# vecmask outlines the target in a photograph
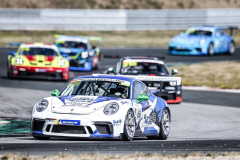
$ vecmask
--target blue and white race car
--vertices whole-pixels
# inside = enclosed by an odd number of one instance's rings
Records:
[[[169,43],[169,54],[178,55],[207,55],[211,56],[215,54],[223,53],[227,52],[229,55],[233,55],[235,51],[235,43],[233,37],[231,36],[232,34],[233,29],[239,29],[236,27],[228,27],[208,26],[199,26],[195,27],[192,27],[188,29],[187,29],[185,33],[181,32],[180,35],[175,36]],[[230,35],[228,35],[224,30],[226,29],[230,29]]]
[[[64,57],[69,60],[69,64],[70,64],[69,70],[78,71],[90,71],[93,69],[98,69],[100,62],[100,50],[99,48],[94,46],[92,48],[89,42],[89,40],[95,40],[102,41],[102,37],[85,37],[71,36],[59,35],[55,35],[55,45],[58,47],[59,51],[62,55]]]
[[[136,79],[139,77],[129,76],[95,75],[91,75],[89,76],[77,77],[70,82],[59,94],[57,89],[52,92],[52,97],[48,97],[44,98],[35,104],[32,113],[31,133],[34,138],[41,139],[49,139],[52,137],[61,137],[104,138],[115,138],[125,140],[132,140],[136,136],[145,136],[149,138],[155,138],[164,140],[167,139],[170,131],[171,116],[169,107],[167,105],[166,101],[158,97],[151,93],[144,83]],[[151,77],[145,76],[144,79],[155,79],[159,81],[175,81],[177,77]]]

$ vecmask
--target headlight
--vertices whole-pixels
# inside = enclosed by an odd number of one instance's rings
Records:
[[[103,112],[104,112],[104,114],[108,115],[112,115],[116,113],[119,109],[119,105],[116,103],[111,103],[107,105],[106,105]]]
[[[89,54],[89,56],[93,56],[94,55],[94,51],[90,51]]]
[[[82,58],[84,59],[88,57],[88,52],[82,52],[81,55]]]
[[[203,37],[200,41],[200,44],[204,44],[205,43],[205,39]]]
[[[172,38],[171,41],[171,42],[175,42],[176,40],[176,38]]]
[[[60,66],[64,66],[65,62],[64,60],[58,60],[58,65]]]
[[[16,61],[16,63],[21,65],[22,63],[23,65],[23,59],[21,58],[17,58]]]
[[[175,81],[171,81],[170,83],[169,81],[170,86],[176,86],[177,83]]]
[[[48,102],[46,99],[42,99],[44,100],[39,101],[36,106],[36,110],[39,112],[41,112],[45,110],[48,106],[49,103]]]

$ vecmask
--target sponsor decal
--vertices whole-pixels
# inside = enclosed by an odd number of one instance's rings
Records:
[[[80,125],[80,123],[81,125],[80,120],[68,120],[60,119],[55,121],[58,123],[56,124],[61,125]]]
[[[113,120],[113,124],[120,124],[121,122],[121,120]]]
[[[173,87],[166,86],[165,89],[168,90],[175,90],[177,88]]]
[[[153,113],[152,114],[148,116],[146,115],[144,115],[144,117],[145,123],[150,124],[157,122],[156,121],[156,115],[157,114]]]
[[[127,104],[129,103],[126,101],[122,101],[120,102],[122,105]]]
[[[47,70],[46,69],[42,69],[36,68],[35,71],[38,72],[46,72]]]

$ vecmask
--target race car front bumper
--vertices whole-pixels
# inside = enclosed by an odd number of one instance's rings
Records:
[[[104,120],[97,119],[90,121],[87,115],[83,116],[72,116],[69,119],[69,115],[63,115],[61,119],[49,118],[42,119],[38,118],[34,118],[32,119],[31,128],[31,133],[33,136],[42,137],[65,137],[94,138],[98,137],[105,138],[118,138],[121,134],[123,131],[123,123],[121,119],[115,120],[113,120],[118,118],[116,117],[110,121],[109,119],[102,121]]]
[[[24,66],[12,66],[12,73],[13,77],[20,78],[28,78],[53,79],[60,79],[67,80],[69,77],[69,72],[68,67],[62,68],[64,67],[42,67]]]
[[[207,55],[208,53],[208,46],[203,45],[199,45],[185,44],[178,44],[180,45],[174,44],[170,44],[168,49],[169,53],[169,54],[176,55]]]
[[[70,65],[69,70],[74,71],[91,71],[92,69],[92,61],[87,61],[83,60],[85,61],[70,60],[69,59]],[[82,63],[79,63],[80,62]]]

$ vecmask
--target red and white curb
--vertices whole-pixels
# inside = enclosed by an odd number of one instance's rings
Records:
[[[182,86],[182,89],[184,90],[188,90],[203,91],[207,91],[216,92],[220,92],[235,93],[240,93],[240,89],[224,89],[216,88],[204,87],[190,86]]]

